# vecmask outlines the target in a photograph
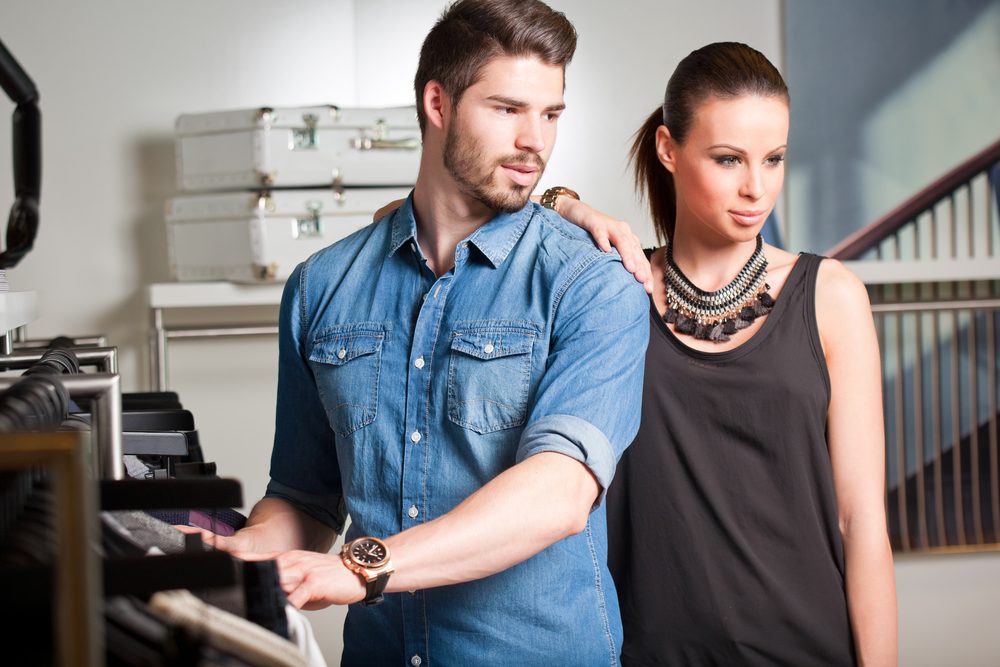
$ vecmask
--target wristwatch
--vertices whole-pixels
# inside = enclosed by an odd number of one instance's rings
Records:
[[[390,558],[389,549],[383,541],[373,537],[361,537],[343,545],[341,552],[341,558],[347,568],[361,577],[366,586],[366,595],[362,602],[366,607],[383,602],[383,592],[386,587],[389,577],[394,571]]]
[[[556,200],[559,195],[567,196],[579,200],[579,195],[571,189],[564,186],[554,186],[544,191],[540,198],[540,204],[545,207],[556,211]]]

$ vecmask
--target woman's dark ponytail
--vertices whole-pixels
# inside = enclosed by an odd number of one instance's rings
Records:
[[[629,161],[634,167],[636,188],[641,198],[648,201],[654,228],[659,243],[665,243],[672,237],[676,216],[676,194],[672,175],[660,162],[656,147],[656,132],[663,123],[662,108],[658,107],[635,133],[629,155]]]

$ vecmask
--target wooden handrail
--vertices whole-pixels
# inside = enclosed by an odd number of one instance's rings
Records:
[[[826,256],[842,260],[855,259],[901,227],[932,207],[949,194],[971,180],[974,176],[1000,162],[1000,139],[954,168],[893,210],[872,223],[850,235],[824,253]]]

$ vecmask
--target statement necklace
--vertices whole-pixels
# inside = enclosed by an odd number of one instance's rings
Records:
[[[758,317],[766,315],[773,309],[775,302],[768,292],[770,287],[767,283],[767,261],[764,255],[762,238],[758,234],[754,253],[735,278],[727,285],[715,292],[706,292],[695,286],[683,273],[674,261],[672,250],[672,243],[668,242],[664,255],[667,310],[662,318],[666,323],[673,324],[676,332],[719,343],[730,340],[729,336],[748,326]]]

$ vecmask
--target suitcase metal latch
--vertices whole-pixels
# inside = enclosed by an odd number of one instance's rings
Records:
[[[321,216],[322,202],[314,200],[306,201],[306,207],[309,212],[310,216],[306,218],[295,218],[293,226],[293,238],[300,240],[305,240],[323,237]]]
[[[303,114],[304,128],[292,128],[290,140],[289,149],[294,151],[301,150],[316,150],[318,147],[318,140],[316,130],[318,119],[317,114]]]
[[[360,151],[379,150],[418,150],[420,146],[420,140],[414,137],[406,137],[398,139],[387,139],[389,128],[385,119],[378,119],[370,130],[370,134],[362,130],[362,136],[354,138],[351,143],[353,148]]]

